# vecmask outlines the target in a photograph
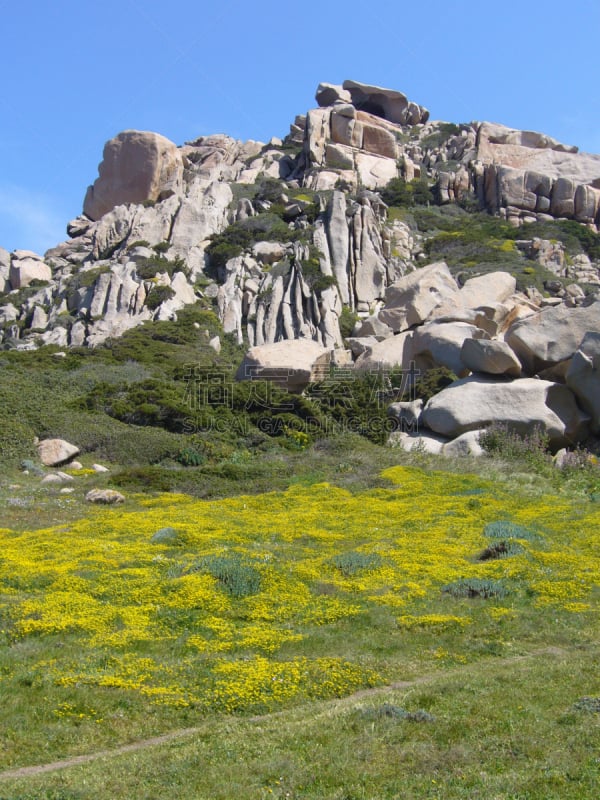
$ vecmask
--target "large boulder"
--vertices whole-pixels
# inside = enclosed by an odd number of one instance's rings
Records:
[[[43,465],[48,466],[59,466],[67,463],[76,457],[80,453],[79,448],[62,439],[47,439],[39,442],[37,446],[39,457]]]
[[[412,332],[405,332],[395,336],[391,336],[375,344],[360,355],[355,364],[355,370],[371,372],[386,371],[398,368],[405,370],[409,368],[412,358]]]
[[[385,306],[379,313],[379,319],[396,332],[402,331],[426,321],[439,307],[459,304],[459,291],[455,280],[444,262],[436,262],[406,275],[388,287],[385,294]]]
[[[130,130],[120,133],[105,144],[103,155],[103,159],[99,167],[99,176],[93,185],[88,188],[84,202],[84,214],[92,220],[97,220],[117,205],[132,203],[156,202],[181,191],[183,175],[183,163],[181,155],[175,144],[166,138],[156,133]]]
[[[460,354],[460,358],[465,367],[470,371],[498,375],[505,375],[517,378],[521,375],[521,364],[511,348],[503,341],[470,338],[464,340]]]
[[[269,344],[259,345],[249,349],[236,374],[236,380],[268,380],[291,392],[300,392],[312,381],[322,380],[326,376],[331,352],[313,340],[305,339],[289,339]]]
[[[469,371],[461,359],[461,352],[465,340],[487,338],[487,334],[478,327],[462,322],[430,322],[418,328],[414,331],[412,342],[412,353],[417,369],[425,371],[440,366],[447,367],[459,377],[465,377]]]
[[[494,422],[504,424],[521,435],[528,435],[537,425],[548,435],[551,447],[556,448],[581,440],[586,435],[588,418],[578,407],[573,393],[566,386],[543,380],[528,378],[507,382],[503,382],[478,375],[457,381],[430,399],[425,407],[422,417],[423,424],[439,434],[454,438],[468,431],[485,428]]]
[[[572,359],[566,377],[567,384],[571,389],[578,399],[581,405],[591,415],[591,427],[594,433],[600,433],[600,333],[587,333]]]
[[[505,338],[508,344],[517,355],[525,371],[532,375],[572,358],[587,332],[600,333],[600,300],[595,300],[588,305],[571,308],[564,305],[553,308],[546,308],[537,314],[515,323],[508,331]]]
[[[479,430],[472,430],[462,434],[444,445],[442,452],[444,456],[453,457],[473,456],[477,457],[482,456],[485,452],[480,443],[480,435],[484,432]]]
[[[469,279],[465,283],[459,293],[459,302],[467,308],[477,308],[505,302],[514,294],[516,287],[516,278],[505,271],[497,271]]]
[[[414,125],[426,122],[429,116],[427,109],[409,101],[403,93],[393,90],[365,84],[350,80],[346,80],[343,84],[343,89],[350,93],[352,103],[356,108],[400,125]]]
[[[18,289],[26,287],[35,281],[46,282],[50,281],[52,278],[51,268],[43,261],[41,257],[33,252],[25,250],[17,250],[12,253],[10,267],[9,278],[12,289]]]
[[[387,416],[392,420],[396,430],[404,432],[417,432],[424,404],[422,399],[418,398],[411,401],[399,401],[391,404],[387,410]]]
[[[323,82],[318,85],[315,99],[320,107],[325,107],[334,105],[336,103],[351,103],[351,94],[340,85]]]
[[[403,431],[393,431],[388,439],[388,445],[398,447],[406,452],[413,452],[432,455],[438,455],[442,453],[448,441],[447,437],[438,436],[429,432],[417,432],[411,433]]]

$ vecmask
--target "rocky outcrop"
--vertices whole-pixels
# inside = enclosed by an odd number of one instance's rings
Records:
[[[99,177],[87,192],[84,203],[84,214],[92,220],[97,220],[116,206],[131,203],[157,202],[173,194],[180,193],[183,175],[183,163],[181,155],[176,145],[161,135],[154,133],[128,130],[119,134],[105,145],[102,162],[99,166]]]
[[[484,123],[479,126],[476,159],[482,166],[478,174],[478,190],[485,205],[494,213],[505,208],[508,214],[517,220],[541,213],[559,217],[573,218],[585,223],[593,223],[597,220],[600,203],[600,156],[578,153],[577,148],[562,144],[540,133],[515,130],[491,123]]]
[[[522,294],[508,268],[489,273],[489,265],[470,264],[455,278],[444,261],[426,265],[428,226],[416,227],[408,214],[389,214],[378,190],[398,175],[409,181],[421,177],[437,191],[436,203],[473,202],[516,223],[570,217],[593,228],[600,220],[600,156],[589,156],[544,135],[486,123],[452,124],[428,120],[428,112],[399,92],[346,80],[343,86],[319,84],[316,108],[295,119],[286,141],[240,142],[224,135],[202,137],[178,147],[157,134],[126,130],[107,143],[98,178],[86,197],[83,214],[67,225],[69,239],[41,256],[26,251],[0,252],[0,337],[5,347],[33,348],[42,344],[95,346],[147,320],[174,320],[183,305],[212,301],[225,332],[251,347],[243,368],[300,390],[321,363],[348,361],[340,330],[342,319],[346,335],[356,320],[348,342],[358,371],[406,370],[412,386],[420,373],[443,366],[469,381],[463,402],[474,407],[466,423],[460,415],[444,435],[486,424],[488,407],[520,431],[537,422],[565,441],[578,429],[566,386],[544,390],[566,380],[597,427],[595,343],[586,333],[600,334],[598,300],[588,296],[591,284],[600,286],[600,271],[589,255],[568,253],[560,242],[534,238],[493,244],[512,261],[525,256],[562,280],[546,282],[551,298],[530,287]],[[223,238],[221,257],[208,260],[210,239],[235,223]],[[423,417],[438,426],[440,396],[446,402],[443,391],[431,400]],[[542,377],[535,389],[520,380],[521,375]],[[211,346],[218,353],[222,339],[213,336]],[[462,281],[479,268],[484,274]],[[455,453],[468,448],[458,441]]]

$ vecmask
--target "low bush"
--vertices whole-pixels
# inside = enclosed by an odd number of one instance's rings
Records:
[[[184,260],[179,257],[171,260],[160,254],[165,251],[157,251],[157,255],[149,258],[141,259],[136,263],[136,270],[138,277],[144,280],[150,280],[160,273],[166,273],[170,278],[177,272],[182,272],[186,275],[189,275],[189,270]]]
[[[523,435],[513,429],[508,425],[503,423],[492,423],[480,437],[480,443],[482,447],[488,454],[510,461],[523,461],[537,469],[543,469],[551,465],[551,457],[548,449],[549,437],[538,425],[534,427],[530,433]]]
[[[539,535],[527,528],[519,525],[507,520],[499,520],[487,524],[483,532],[486,537],[504,540],[521,539],[529,541],[534,541],[540,538]],[[506,544],[506,540],[502,543]]]
[[[450,595],[455,598],[477,598],[488,599],[493,597],[498,598],[504,597],[509,593],[501,581],[490,579],[484,579],[470,578],[468,579],[461,579],[446,585],[442,588],[442,592]]]
[[[391,180],[381,192],[381,197],[384,203],[391,207],[396,207],[420,205],[428,205],[434,202],[434,195],[426,181],[418,178],[408,182],[403,179],[398,177]]]
[[[436,717],[421,708],[416,711],[408,711],[394,704],[384,702],[381,706],[362,710],[360,714],[361,718],[371,721],[383,719],[393,719],[414,722],[434,722]]]
[[[147,294],[145,301],[145,305],[151,310],[155,310],[163,303],[174,297],[175,293],[171,287],[166,285],[158,285],[152,287]]]
[[[253,595],[259,592],[261,583],[261,576],[259,571],[249,564],[244,562],[240,556],[234,554],[230,556],[210,556],[203,559],[194,567],[194,571],[205,571],[218,581],[222,588],[232,597],[241,598]]]
[[[366,572],[377,569],[382,563],[381,557],[375,553],[365,553],[354,551],[350,551],[333,557],[332,562],[335,568],[339,570],[345,577],[350,577],[362,572]]]

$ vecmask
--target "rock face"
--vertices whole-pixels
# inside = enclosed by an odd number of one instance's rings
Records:
[[[129,130],[119,134],[105,145],[103,159],[99,167],[99,176],[94,185],[89,188],[84,201],[84,214],[92,220],[97,220],[116,206],[131,203],[155,202],[180,191],[183,172],[183,164],[181,156],[176,145],[161,135],[154,133]]]
[[[528,435],[536,425],[548,434],[552,448],[556,448],[582,440],[587,432],[588,417],[578,408],[574,395],[566,386],[538,379],[521,379],[510,382],[500,382],[474,375],[456,382],[443,390],[428,401],[422,415],[423,424],[435,432],[453,438],[469,431],[482,429],[494,422],[505,424],[522,435]]]
[[[39,442],[38,447],[39,458],[44,466],[59,466],[67,463],[78,455],[80,451],[77,447],[62,439],[49,439]]]
[[[578,399],[581,405],[590,415],[592,431],[596,434],[600,433],[600,333],[587,333],[571,361],[566,377],[567,384],[571,389]]]
[[[312,381],[323,379],[326,375],[330,356],[330,352],[314,341],[305,339],[279,341],[281,342],[250,348],[238,370],[236,377],[239,380],[270,380],[288,391],[297,392],[301,391]]]

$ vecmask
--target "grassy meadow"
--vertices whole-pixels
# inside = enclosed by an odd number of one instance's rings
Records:
[[[377,448],[391,462],[370,488],[358,479],[358,455],[346,463],[317,462],[286,489],[207,500],[176,493],[130,494],[122,508],[85,508],[75,496],[54,494],[36,519],[35,506],[18,505],[0,536],[0,798],[232,798],[596,798],[600,777],[598,634],[600,507],[595,494],[524,471],[465,461],[473,471],[442,471],[430,456],[407,456]],[[38,774],[19,774],[15,769],[98,753],[91,760]],[[118,748],[164,734],[173,736],[129,751]]]

